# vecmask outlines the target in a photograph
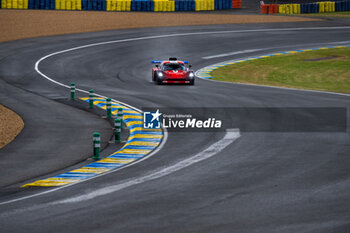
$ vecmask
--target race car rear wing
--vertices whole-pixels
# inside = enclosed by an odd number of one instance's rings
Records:
[[[152,59],[152,63],[156,63],[159,64],[165,61],[153,60]],[[179,61],[182,62],[185,64],[188,64],[188,61]]]

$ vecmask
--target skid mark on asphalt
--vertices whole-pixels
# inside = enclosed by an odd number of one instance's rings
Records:
[[[129,187],[135,185],[160,178],[169,175],[182,169],[190,166],[214,156],[224,149],[238,138],[240,137],[239,129],[228,129],[224,137],[220,140],[214,143],[204,150],[197,154],[187,159],[181,161],[173,165],[160,170],[148,175],[138,178],[133,179],[120,184],[107,187],[103,188],[81,195],[55,202],[52,204],[59,204],[72,203],[84,201],[92,199],[101,196],[116,192]]]
[[[78,169],[73,170],[59,175],[23,185],[22,187],[29,187],[36,186],[47,187],[62,186],[80,182],[125,166],[145,157],[157,148],[161,142],[163,137],[163,131],[160,129],[143,129],[143,117],[141,113],[127,107],[117,102],[112,102],[112,115],[117,115],[118,111],[118,108],[123,108],[123,121],[129,129],[130,133],[128,140],[124,146],[119,150],[113,153],[106,158],[102,159]],[[104,98],[95,98],[94,105],[106,110],[106,102]],[[83,101],[88,102],[90,98],[81,98]]]

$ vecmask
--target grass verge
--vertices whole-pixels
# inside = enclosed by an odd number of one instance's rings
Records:
[[[275,86],[316,90],[345,93],[350,93],[350,47],[311,51],[265,58],[244,62],[222,67],[213,71],[211,74],[215,80],[252,84]]]

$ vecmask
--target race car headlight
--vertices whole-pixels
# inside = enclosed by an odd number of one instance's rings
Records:
[[[192,78],[194,77],[194,73],[190,72],[192,73],[189,73],[189,77]]]
[[[164,76],[162,72],[159,72],[158,75],[159,77],[163,77]]]

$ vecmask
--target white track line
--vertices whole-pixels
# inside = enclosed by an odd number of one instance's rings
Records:
[[[248,50],[236,51],[234,52],[226,53],[214,55],[202,57],[204,59],[209,59],[225,57],[230,56],[241,54],[243,54],[255,52],[263,50],[267,50],[265,49],[252,49]]]
[[[90,47],[97,46],[106,45],[116,43],[130,42],[144,40],[184,36],[203,35],[220,34],[241,33],[260,32],[291,31],[314,30],[337,30],[350,29],[350,26],[343,26],[341,27],[329,27],[291,28],[269,29],[236,30],[222,31],[201,32],[187,33],[183,33],[163,35],[143,37],[132,38],[119,40],[108,41],[96,43],[89,44],[55,52],[47,55],[39,59],[35,64],[35,68],[36,72],[49,81],[58,85],[67,88],[71,87],[55,80],[50,77],[39,70],[39,64],[44,60],[48,58],[52,57],[56,55]],[[39,193],[7,201],[0,203],[2,205],[11,203],[42,195],[50,193],[70,186],[75,184],[71,184]],[[160,146],[147,157],[137,161],[139,162],[153,155],[161,149],[164,145],[167,138],[167,133],[168,132],[164,131],[164,137]],[[114,170],[108,173],[100,174],[103,175],[108,174],[135,164],[137,163],[133,163],[116,170]],[[122,103],[122,104],[138,111],[142,111],[125,103],[121,102],[117,100],[112,100]],[[77,88],[76,90],[84,93],[88,93],[88,91]],[[107,98],[103,95],[95,94],[97,96]],[[96,176],[90,179],[100,177]]]
[[[195,155],[191,157],[181,161],[173,165],[160,170],[148,175],[130,180],[120,184],[98,189],[94,191],[88,193],[65,199],[61,201],[54,202],[53,204],[59,204],[74,203],[89,200],[101,196],[113,193],[129,187],[135,185],[160,178],[166,176],[190,166],[196,163],[203,161],[212,157],[224,149],[238,138],[240,137],[240,133],[238,129],[228,129],[224,137],[220,140],[214,143],[204,150]]]

